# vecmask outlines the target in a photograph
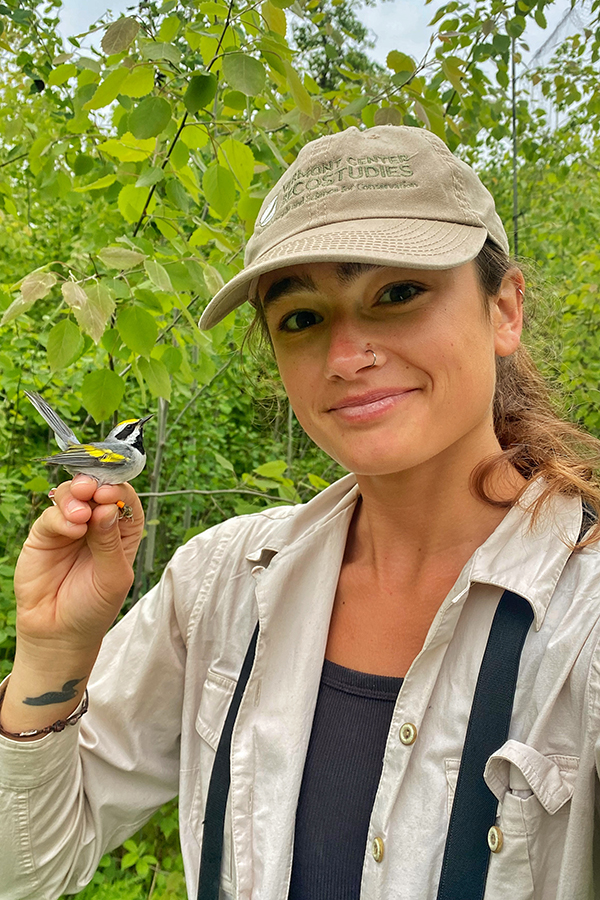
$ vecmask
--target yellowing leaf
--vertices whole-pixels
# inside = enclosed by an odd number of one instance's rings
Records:
[[[88,302],[79,309],[75,309],[75,315],[81,329],[90,336],[95,344],[99,343],[115,309],[114,293],[101,282],[95,280],[86,286],[85,290]]]
[[[200,149],[208,143],[208,135],[207,130],[199,125],[192,123],[186,123],[181,133],[180,140],[190,149]]]
[[[147,189],[136,187],[133,185],[127,185],[121,189],[118,198],[118,208],[124,218],[131,223],[136,223],[142,214],[149,193]],[[156,205],[156,197],[154,193],[151,198],[146,211],[148,215],[152,213]]]
[[[50,291],[57,281],[57,277],[55,273],[51,272],[40,272],[36,271],[29,274],[25,277],[21,283],[20,288],[21,295],[24,301],[28,303],[44,298]]]
[[[83,193],[88,191],[99,190],[106,188],[113,184],[116,180],[116,174],[109,174],[89,184],[74,188],[75,192]]]
[[[87,302],[87,296],[84,290],[79,283],[72,281],[67,281],[61,285],[61,290],[64,299],[68,306],[75,310],[81,309]]]
[[[154,68],[150,66],[136,66],[128,75],[120,86],[119,94],[135,98],[145,96],[153,90],[154,86]]]
[[[111,72],[106,78],[98,87],[92,98],[83,105],[83,109],[88,110],[95,110],[100,109],[108,105],[115,100],[120,91],[120,87],[129,73],[129,69],[125,67],[121,67]]]
[[[165,268],[154,260],[149,259],[144,262],[144,267],[152,283],[162,291],[172,291],[173,289],[169,276],[166,271]]]
[[[224,286],[224,282],[223,278],[217,269],[210,265],[206,264],[203,271],[204,279],[207,287],[213,296]]]
[[[218,146],[218,161],[224,167],[229,167],[243,190],[247,190],[253,180],[255,160],[251,149],[246,145],[232,138],[227,138]]]
[[[73,64],[62,64],[53,69],[48,77],[48,84],[54,86],[61,85],[77,74],[77,66]]]
[[[286,16],[284,11],[276,6],[268,0],[261,5],[261,11],[269,29],[270,30],[279,34],[285,36],[287,28]]]
[[[139,30],[139,25],[137,21],[130,17],[123,17],[109,25],[102,39],[101,44],[103,51],[108,55],[120,53],[128,48],[136,36]]]
[[[151,138],[144,140],[136,139],[130,132],[126,132],[120,139],[110,139],[98,145],[98,149],[124,162],[131,161],[138,161],[146,159],[154,150],[156,143],[155,139]]]

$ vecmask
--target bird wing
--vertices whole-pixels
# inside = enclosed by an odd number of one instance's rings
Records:
[[[61,450],[65,450],[70,445],[78,443],[78,439],[74,433],[51,407],[46,402],[40,395],[34,392],[23,391],[38,412],[44,419],[54,432],[58,444]]]
[[[118,468],[127,460],[126,456],[115,451],[93,444],[81,444],[77,443],[69,446],[63,452],[47,457],[39,458],[48,464],[90,468]]]

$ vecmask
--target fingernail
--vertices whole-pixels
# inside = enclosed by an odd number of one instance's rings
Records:
[[[67,503],[66,511],[70,513],[77,512],[84,509],[84,508],[80,502],[76,500],[72,500]]]
[[[114,526],[117,521],[118,517],[118,513],[116,513],[108,520],[103,520],[100,527],[105,530],[108,530]]]

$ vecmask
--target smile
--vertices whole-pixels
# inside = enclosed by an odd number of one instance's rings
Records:
[[[399,390],[395,389],[385,389],[345,398],[335,404],[327,411],[335,414],[348,422],[369,421],[382,415],[394,408],[411,395],[415,393],[416,389]]]

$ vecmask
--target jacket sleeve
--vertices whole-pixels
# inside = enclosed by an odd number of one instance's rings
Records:
[[[106,636],[88,686],[90,701],[89,711],[76,725],[28,744],[0,737],[0,891],[4,900],[54,900],[63,893],[76,893],[90,881],[103,854],[121,843],[151,817],[154,811],[177,794],[185,653],[186,618],[199,590],[198,557],[183,547],[174,557],[159,582]]]

